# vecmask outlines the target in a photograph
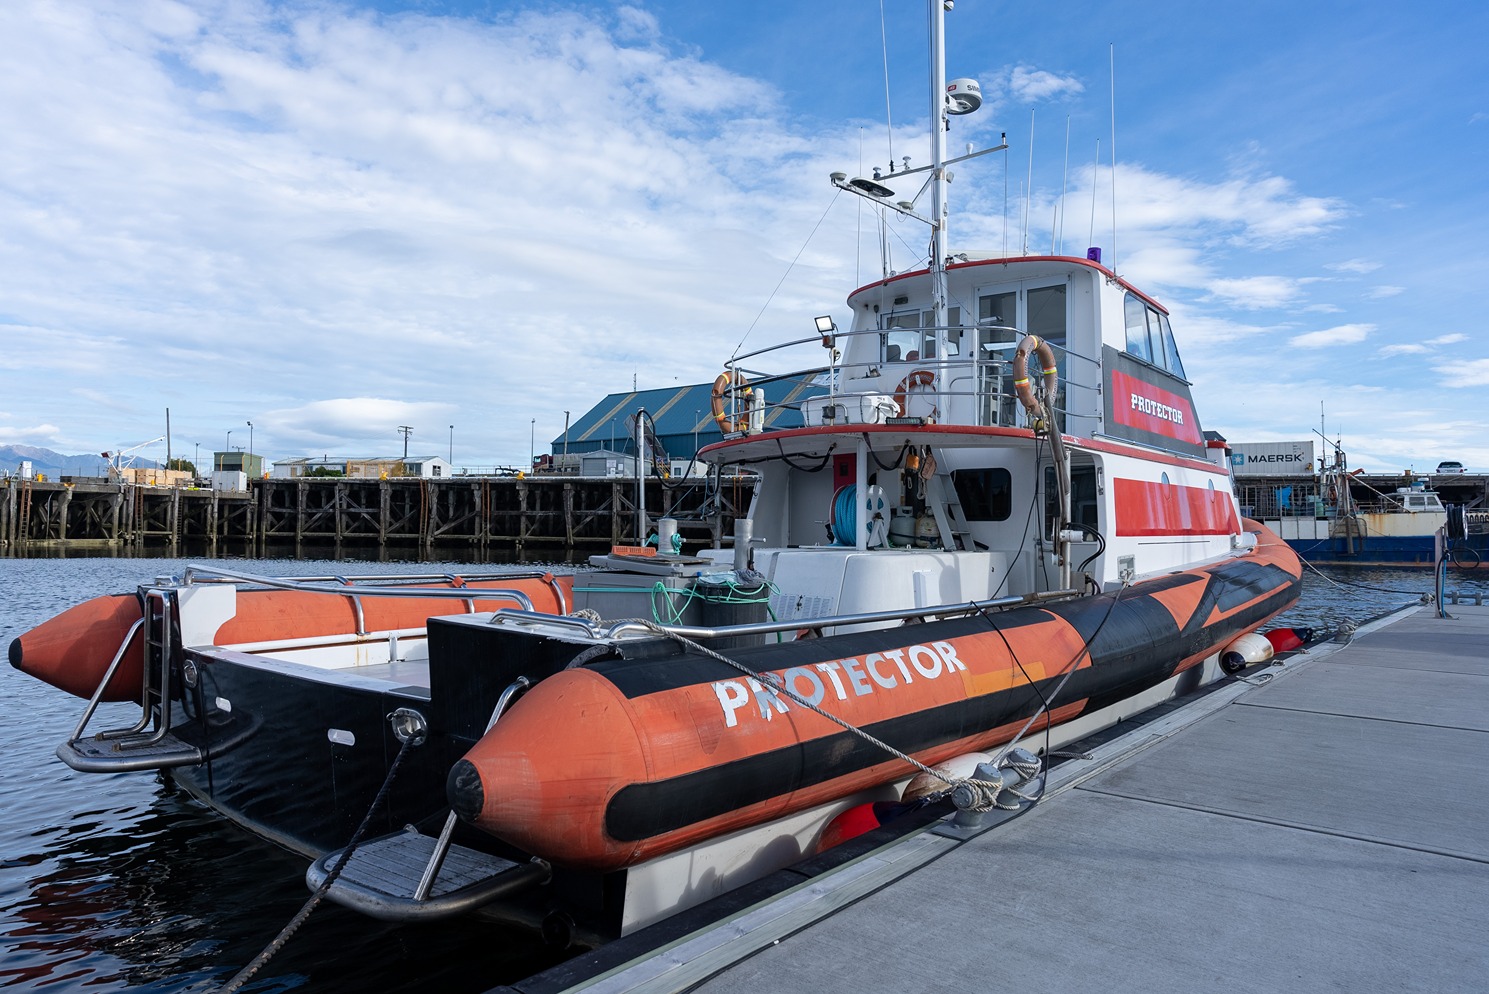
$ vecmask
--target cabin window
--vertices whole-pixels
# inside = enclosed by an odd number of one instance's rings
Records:
[[[1071,470],[1071,523],[1077,525],[1085,525],[1094,529],[1098,527],[1098,505],[1097,468],[1093,465],[1072,465]],[[1045,471],[1045,517],[1047,538],[1054,536],[1048,527],[1058,519],[1060,514],[1058,479],[1054,466],[1046,466]]]
[[[948,310],[948,318],[947,345],[946,352],[948,358],[960,355],[961,328],[962,320],[960,306],[950,306]],[[931,354],[934,355],[934,333],[930,337]]]
[[[1152,362],[1152,354],[1149,346],[1146,308],[1141,300],[1130,294],[1125,299],[1124,309],[1127,344],[1126,352],[1134,356]]]
[[[882,326],[885,330],[881,337],[881,359],[886,362],[914,361],[919,360],[922,336],[920,329],[920,315],[918,311],[891,313],[883,319]]]
[[[1057,359],[1063,375],[1064,370],[1063,351],[1067,336],[1066,285],[1060,285],[1032,288],[1027,291],[1027,331],[1057,347]]]
[[[1187,379],[1167,316],[1132,294],[1127,294],[1124,303],[1124,322],[1126,327],[1127,353],[1150,363],[1182,379]]]
[[[887,362],[905,361],[910,362],[931,360],[937,357],[937,334],[933,310],[894,312],[884,318],[882,326],[886,331],[881,336],[881,360]],[[948,312],[948,325],[954,327],[961,323],[961,311],[959,307],[949,307]],[[950,342],[948,352],[952,355],[958,354],[959,346],[956,336],[949,333]]]
[[[1002,468],[955,469],[951,474],[955,489],[965,517],[969,521],[1001,521],[1010,518],[1012,506],[1012,488],[1010,471]]]
[[[1160,324],[1164,348],[1165,368],[1178,377],[1187,379],[1178,352],[1167,316],[1160,313],[1155,312]]]

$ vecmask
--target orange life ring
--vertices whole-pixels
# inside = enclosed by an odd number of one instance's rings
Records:
[[[932,370],[924,369],[917,369],[906,375],[900,382],[893,395],[898,407],[898,416],[903,418],[906,414],[906,406],[908,390],[916,388],[926,388],[934,385],[935,375]]]
[[[736,370],[726,370],[714,380],[711,395],[711,409],[713,417],[724,433],[733,433],[745,431],[748,426],[748,382],[744,374]],[[743,392],[746,396],[740,406],[743,411],[738,417],[731,417],[726,410],[726,397],[732,392]]]
[[[1012,368],[1014,389],[1021,403],[1032,413],[1038,415],[1040,410],[1027,369],[1027,359],[1030,352],[1034,352],[1040,361],[1044,379],[1044,394],[1053,403],[1058,387],[1058,370],[1055,356],[1049,344],[1034,335],[1027,335],[1020,341],[1014,354]]]

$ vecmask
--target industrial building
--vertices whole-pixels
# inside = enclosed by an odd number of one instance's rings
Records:
[[[611,393],[569,425],[565,432],[551,439],[551,457],[539,460],[538,469],[589,475],[590,471],[581,457],[593,454],[587,466],[607,468],[624,464],[623,456],[635,459],[635,417],[638,411],[645,410],[669,465],[687,464],[699,449],[722,438],[721,429],[712,414],[712,382],[685,386]],[[804,425],[801,407],[810,398],[827,394],[827,387],[813,378],[794,377],[771,381],[756,381],[769,397],[764,426],[774,429],[798,428]],[[593,475],[608,475],[602,471]]]

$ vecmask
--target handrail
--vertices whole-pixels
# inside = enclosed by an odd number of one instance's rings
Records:
[[[350,578],[338,575],[283,576],[272,578],[293,583],[311,583],[344,582],[356,585],[375,583],[399,583],[426,581],[442,581],[451,582],[458,580],[468,583],[495,580],[513,580],[542,579],[548,576],[547,572],[533,570],[508,572],[482,573],[459,575],[446,573],[392,574],[376,574],[358,575]],[[210,583],[231,582],[255,574],[243,574],[215,567],[193,564],[185,567],[182,582],[188,585],[198,582]]]
[[[68,741],[76,741],[82,737],[83,731],[95,712],[107,687],[121,663],[131,643],[144,625],[145,621],[143,616],[132,624],[114,656],[98,686],[91,697],[83,715]]]
[[[199,574],[224,580],[250,583],[274,588],[347,597],[354,600],[361,597],[441,598],[470,601],[477,600],[513,600],[529,612],[534,610],[530,597],[523,591],[511,588],[449,588],[398,586],[370,587],[356,586],[347,581],[341,587],[315,582],[308,583],[298,582],[291,578],[278,578],[245,572],[225,570],[213,567],[192,566],[186,571],[192,575]],[[330,579],[346,580],[338,577]]]
[[[935,616],[947,617],[976,613],[982,610],[1032,604],[1078,596],[1083,593],[1075,588],[1024,595],[1014,595],[994,599],[903,610],[893,610],[705,628],[690,626],[659,626],[634,620],[625,620],[612,623],[606,627],[574,617],[562,617],[510,609],[497,609],[488,623],[550,624],[577,629],[586,637],[597,640],[611,640],[639,633],[654,637],[657,628],[688,638],[705,639],[834,627]]]

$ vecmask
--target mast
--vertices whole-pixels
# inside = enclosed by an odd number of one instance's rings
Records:
[[[945,42],[944,15],[949,3],[945,0],[928,0],[931,28],[930,72],[931,76],[931,104],[929,120],[931,127],[931,188],[932,200],[931,223],[932,231],[930,264],[933,319],[938,345],[938,355],[945,355],[948,318],[948,290],[946,264],[948,250],[945,154],[945,137],[948,126],[945,69]]]

